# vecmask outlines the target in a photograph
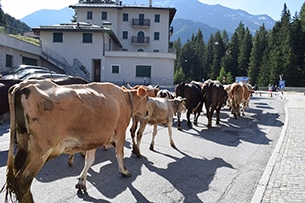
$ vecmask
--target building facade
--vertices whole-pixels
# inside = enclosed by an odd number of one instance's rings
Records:
[[[87,0],[77,4],[69,6],[76,12],[76,22],[50,26],[42,26],[32,29],[36,34],[40,36],[42,51],[45,56],[52,58],[51,55],[63,57],[67,64],[71,66],[64,68],[68,73],[83,76],[74,71],[80,69],[90,81],[108,81],[120,84],[127,82],[134,84],[154,84],[169,85],[173,84],[175,53],[173,53],[170,47],[170,37],[172,30],[170,26],[176,12],[176,8],[165,8],[153,7],[151,1],[148,1],[148,5],[124,5],[122,1],[93,1]]]

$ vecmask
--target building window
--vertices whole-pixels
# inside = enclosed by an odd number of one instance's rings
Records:
[[[112,73],[114,73],[118,74],[119,72],[119,65],[112,65]]]
[[[92,43],[92,33],[83,33],[83,43]]]
[[[154,32],[154,40],[159,40],[160,38],[160,33],[158,32]]]
[[[13,65],[13,56],[11,55],[6,54],[6,67],[11,67],[12,69]]]
[[[123,21],[127,22],[128,20],[128,13],[123,13]]]
[[[101,19],[103,20],[107,20],[107,12],[102,12],[101,15]]]
[[[160,22],[160,14],[155,14],[154,22]]]
[[[123,39],[128,39],[128,31],[123,31],[122,36]]]
[[[136,66],[136,77],[151,77],[151,66],[143,65],[140,65]]]
[[[53,42],[63,42],[63,33],[53,33]]]
[[[159,52],[159,50],[154,49],[153,52]]]
[[[93,19],[93,12],[91,11],[87,11],[87,19]]]
[[[37,59],[35,59],[27,57],[22,57],[22,64],[32,65],[37,66],[38,63]]]

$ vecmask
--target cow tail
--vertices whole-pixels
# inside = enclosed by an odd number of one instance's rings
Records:
[[[7,167],[6,183],[1,190],[1,193],[4,189],[6,189],[5,202],[8,202],[8,197],[11,201],[12,199],[12,193],[16,193],[17,182],[16,179],[16,171],[14,162],[15,160],[14,150],[16,141],[16,120],[15,113],[16,115],[14,103],[15,105],[15,89],[13,89],[13,87],[9,90],[8,96],[9,100],[10,112],[10,142],[8,154]]]
[[[200,108],[200,107],[203,102],[204,101],[200,101],[200,103],[199,101],[197,105],[194,109],[193,107],[193,112],[197,112],[198,108]]]

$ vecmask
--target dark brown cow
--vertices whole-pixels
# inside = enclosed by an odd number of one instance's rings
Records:
[[[194,125],[197,125],[198,121],[198,118],[202,110],[203,104],[203,96],[202,91],[200,85],[191,83],[180,82],[182,83],[176,85],[175,89],[175,93],[176,97],[181,96],[181,97],[186,99],[186,103],[185,105],[187,109],[187,123],[190,128],[192,125],[190,121],[190,114],[194,112]],[[178,113],[178,130],[181,130],[180,116]]]
[[[11,119],[10,123],[11,131],[7,165],[6,198],[11,197],[11,193],[15,193],[18,201],[22,203],[34,202],[30,189],[33,179],[37,174],[45,163],[63,153],[71,154],[82,151],[86,151],[86,158],[84,168],[78,179],[77,189],[86,191],[86,182],[87,172],[94,161],[96,148],[107,144],[111,141],[115,142],[117,159],[119,167],[119,172],[124,176],[128,177],[131,175],[125,167],[123,162],[125,137],[126,129],[130,122],[131,117],[135,115],[140,116],[146,115],[147,92],[145,87],[140,87],[136,90],[128,90],[125,88],[121,88],[111,83],[95,83],[64,86],[60,86],[48,80],[32,80],[19,83],[15,87],[10,89],[9,96]],[[15,147],[16,139],[18,140],[17,150],[15,153]]]
[[[202,90],[206,109],[206,114],[208,121],[207,127],[209,128],[212,127],[212,119],[213,113],[216,109],[216,124],[218,125],[220,121],[220,111],[222,107],[225,103],[227,99],[227,92],[219,81],[217,81],[208,80],[204,82]]]
[[[21,82],[21,80],[17,79],[1,79],[0,82],[1,86],[0,84],[0,116],[4,114],[9,113],[9,108],[8,95],[8,91],[10,87],[16,84]]]
[[[150,145],[150,150],[154,150],[154,139],[157,133],[158,124],[162,124],[167,126],[170,141],[170,145],[174,148],[176,147],[172,138],[172,132],[173,118],[174,114],[179,113],[185,113],[186,109],[183,103],[184,103],[185,99],[179,97],[174,99],[158,98],[149,98],[147,102],[147,111],[148,115],[142,118],[138,118],[140,125],[139,129],[137,132],[137,143],[135,139],[136,126],[133,124],[130,130],[133,143],[133,152],[139,157],[141,157],[140,148],[140,144],[143,133],[147,124],[153,125],[152,139]]]

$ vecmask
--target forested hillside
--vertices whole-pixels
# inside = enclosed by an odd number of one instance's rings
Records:
[[[0,32],[4,32],[10,34],[22,34],[30,31],[30,27],[26,24],[20,21],[9,15],[4,13],[1,6],[1,0],[0,3]]]
[[[233,83],[236,76],[248,76],[251,84],[255,84],[266,87],[270,84],[277,85],[280,79],[285,80],[287,86],[305,86],[305,2],[299,12],[292,17],[285,3],[280,19],[271,30],[267,30],[263,24],[253,36],[247,27],[241,22],[230,39],[226,31],[222,32],[218,31],[210,37],[207,43],[204,42],[202,33],[200,29],[188,39],[186,43],[182,44],[179,39],[174,42],[174,47],[177,52],[177,56],[174,79],[176,83],[184,80],[188,81],[193,80],[201,81],[203,79],[217,79],[224,83]]]

